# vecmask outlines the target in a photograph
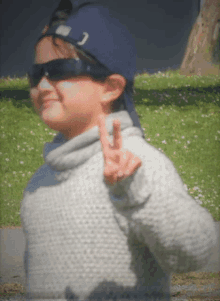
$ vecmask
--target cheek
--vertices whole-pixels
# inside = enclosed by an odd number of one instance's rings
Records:
[[[37,113],[38,113],[40,106],[38,103],[38,93],[39,95],[37,88],[31,88],[30,91],[30,97],[33,104],[34,108],[36,112]]]
[[[36,98],[38,94],[37,88],[31,88],[30,90],[30,94],[31,98]]]
[[[30,91],[30,97],[33,102],[35,102],[36,101],[38,97],[38,93],[37,88],[31,88]]]
[[[64,98],[68,99],[68,98],[76,96],[80,91],[81,89],[81,85],[78,83],[71,82],[67,81],[62,81],[64,82],[60,83],[58,87],[60,92],[61,92]]]
[[[75,86],[77,85],[75,83],[67,82],[63,82],[61,86],[61,90],[62,88],[65,89],[70,89],[74,87]]]

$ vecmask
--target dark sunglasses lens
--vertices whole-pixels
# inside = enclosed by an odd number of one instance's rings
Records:
[[[36,65],[34,65],[29,71],[28,73],[29,81],[32,87],[37,86],[40,81],[40,80],[43,75],[43,71],[41,67]]]
[[[34,65],[28,73],[29,79],[31,86],[37,86],[45,73],[46,68],[47,73],[47,77],[51,80],[61,80],[85,74],[86,75],[90,75],[97,79],[105,78],[107,76],[111,73],[101,66],[97,65],[91,65],[86,62],[79,60],[77,61],[72,59],[68,60],[59,59],[59,60],[48,62],[45,69],[40,65]]]
[[[51,74],[52,78],[56,73],[56,78],[61,79],[69,78],[70,77],[74,77],[80,75],[83,71],[83,67],[82,62],[80,59],[79,61],[73,60],[59,60],[55,66],[54,64],[54,72],[53,70]]]

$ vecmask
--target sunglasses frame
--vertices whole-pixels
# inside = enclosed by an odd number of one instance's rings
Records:
[[[67,79],[72,77],[76,77],[82,75],[88,75],[98,80],[104,79],[113,73],[104,66],[98,62],[92,63],[78,59],[56,59],[43,64],[33,64],[31,68],[29,69],[28,74],[29,81],[32,87],[36,87],[41,80],[43,76],[46,76],[49,80],[56,81]]]

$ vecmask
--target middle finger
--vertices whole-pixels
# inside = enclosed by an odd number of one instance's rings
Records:
[[[117,149],[118,150],[122,148],[122,142],[121,129],[121,125],[119,120],[114,120],[113,125],[113,145],[114,149]]]

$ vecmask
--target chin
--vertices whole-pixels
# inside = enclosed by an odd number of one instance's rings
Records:
[[[44,123],[45,124],[50,128],[53,130],[58,131],[60,131],[61,126],[59,125],[59,121],[55,119],[54,120],[50,120],[46,119],[41,116],[41,119]]]

